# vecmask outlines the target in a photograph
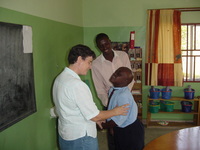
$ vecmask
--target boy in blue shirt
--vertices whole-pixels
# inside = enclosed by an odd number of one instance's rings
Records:
[[[144,127],[142,123],[139,119],[137,119],[138,110],[137,105],[128,87],[128,84],[133,80],[133,76],[132,72],[129,68],[125,67],[120,67],[114,72],[110,78],[110,82],[114,85],[113,86],[109,91],[109,95],[108,110],[113,109],[114,107],[123,105],[128,103],[130,108],[128,112],[127,116],[114,116],[108,119],[106,123],[102,123],[102,128],[108,128],[112,129],[114,138],[115,143],[116,147],[116,150],[142,150],[144,147]]]

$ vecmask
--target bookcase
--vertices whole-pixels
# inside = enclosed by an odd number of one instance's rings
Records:
[[[111,42],[113,50],[118,50],[126,52],[129,56],[130,62],[131,62],[131,66],[134,76],[135,83],[134,84],[131,92],[138,106],[138,117],[142,122],[142,49],[139,47],[134,47],[134,49],[130,49],[129,46],[129,42]]]
[[[148,109],[147,116],[147,127],[185,127],[200,126],[200,99],[198,98],[191,99],[189,100],[182,97],[172,97],[166,101],[180,101],[178,102],[185,101],[190,101],[194,103],[194,107],[192,111],[190,112],[182,112],[181,109],[175,109],[175,110],[171,112],[160,111],[157,113],[161,113],[166,114],[166,117],[169,114],[180,114],[189,115],[193,115],[193,121],[191,122],[176,122],[170,121],[170,123],[166,126],[159,125],[157,122],[152,120],[152,118],[151,114],[152,114]],[[158,98],[160,99],[152,99],[148,97],[147,102],[147,108],[149,108],[149,106],[148,106],[150,101],[163,101],[167,99]]]
[[[132,69],[134,76],[135,83],[134,84],[132,89],[132,93],[135,100],[138,106],[138,117],[141,121],[142,119],[142,49],[138,47],[133,48],[135,49],[129,49],[128,52],[129,57],[131,64]]]

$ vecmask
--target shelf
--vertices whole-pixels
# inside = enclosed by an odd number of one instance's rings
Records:
[[[132,93],[133,96],[142,96],[142,94],[138,94]]]
[[[136,48],[132,49],[129,49],[128,52],[129,58],[131,65],[132,70],[134,77],[135,82],[133,86],[131,91],[135,101],[137,103],[138,107],[138,117],[141,121],[142,119],[142,49],[140,48]]]
[[[168,101],[166,100],[173,101],[199,101],[200,99],[196,98],[192,99],[187,99],[180,97],[172,97],[169,99],[164,99],[160,98],[158,99],[154,99],[148,98],[149,102],[151,100],[159,100]]]
[[[148,109],[147,116],[147,127],[186,127],[199,126],[200,124],[200,99],[196,98],[192,99],[186,99],[182,97],[172,97],[169,99],[161,99],[163,98],[156,99],[152,99],[148,97],[147,106],[147,108],[149,108],[149,101],[192,101],[194,102],[193,107],[194,109],[190,112],[182,112],[182,110],[180,109],[173,109],[173,111],[171,112],[167,112],[159,110],[158,114],[159,113],[168,114],[178,114],[193,115],[193,121],[191,122],[173,122],[173,121],[168,124],[170,125],[165,126],[161,125],[156,122],[152,120],[151,115],[152,114],[157,114],[155,113],[151,113]],[[164,119],[162,120],[166,120],[168,119]]]
[[[142,95],[142,93],[140,89],[134,89],[130,92],[134,95]]]
[[[142,60],[136,60],[138,59],[134,60],[130,60],[131,63],[140,62],[142,62]]]
[[[158,121],[150,121],[148,125],[148,127],[157,128],[166,128],[179,127],[177,128],[183,127],[183,128],[187,127],[191,127],[196,126],[193,122],[170,122],[170,120],[168,125],[162,125],[158,124]]]
[[[192,110],[191,112],[183,112],[179,109],[173,109],[173,112],[167,112],[159,110],[159,113],[174,114],[174,113],[179,114],[197,114],[199,113]],[[149,113],[150,113],[150,112],[149,111]]]

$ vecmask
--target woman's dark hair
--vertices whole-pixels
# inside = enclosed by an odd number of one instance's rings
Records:
[[[91,56],[92,56],[94,60],[96,57],[95,53],[87,46],[80,44],[79,44],[75,46],[71,48],[71,49],[68,56],[68,63],[70,64],[74,64],[77,60],[77,59],[80,55],[84,61],[86,59],[86,57]]]

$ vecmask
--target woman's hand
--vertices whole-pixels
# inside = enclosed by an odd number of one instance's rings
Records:
[[[131,104],[126,104],[121,106],[117,106],[113,109],[115,112],[115,113],[116,116],[121,115],[125,115],[123,116],[127,115],[129,108],[128,106]]]

